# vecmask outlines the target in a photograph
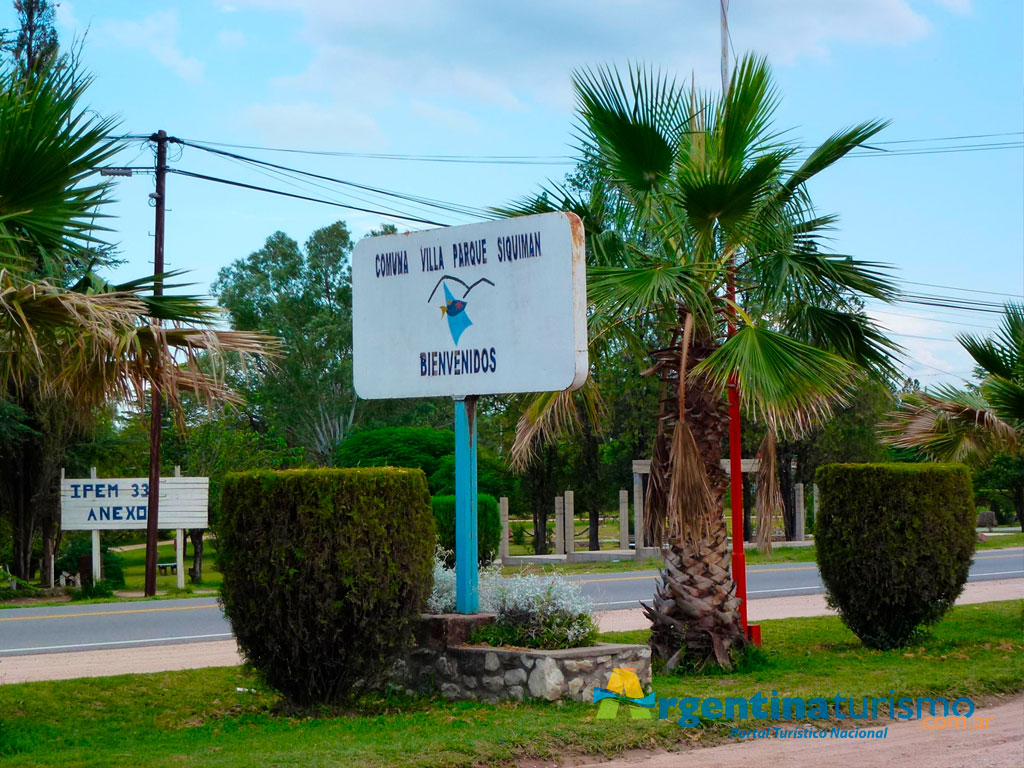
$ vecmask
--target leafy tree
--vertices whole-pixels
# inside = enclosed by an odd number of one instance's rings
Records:
[[[6,433],[15,427],[16,439],[0,445],[0,511],[10,520],[13,538],[12,571],[24,579],[32,573],[33,541],[42,526],[47,560],[52,557],[57,515],[56,484],[59,464],[71,437],[85,429],[112,403],[140,403],[153,385],[159,387],[175,410],[179,408],[179,393],[188,390],[211,400],[231,397],[222,377],[221,352],[264,353],[274,350],[273,340],[258,334],[217,331],[212,326],[218,313],[193,296],[150,296],[151,278],[114,286],[99,278],[93,270],[104,258],[97,246],[108,188],[92,181],[93,171],[120,148],[108,135],[114,124],[79,105],[89,81],[68,61],[37,65],[28,79],[12,66],[0,71],[0,395],[6,402]],[[153,323],[158,318],[167,324],[158,332]],[[16,414],[19,428],[9,417]]]
[[[992,457],[988,462],[977,469],[974,480],[976,493],[987,498],[993,506],[999,501],[1008,501],[1024,531],[1024,454],[1018,453],[1013,455],[1003,454]]]
[[[246,377],[243,386],[247,391],[246,411],[261,431],[272,428],[319,463],[327,463],[334,448],[341,443],[356,420],[357,400],[352,383],[352,348],[350,258],[352,243],[348,227],[340,221],[313,232],[303,247],[282,232],[273,233],[259,250],[221,270],[212,290],[229,312],[234,329],[271,332],[282,338],[286,352],[276,366],[259,366]]]
[[[627,348],[649,355],[661,392],[646,505],[649,538],[668,541],[666,574],[648,614],[653,624],[651,645],[672,669],[685,655],[696,664],[712,659],[728,667],[730,647],[744,642],[732,581],[722,502],[728,481],[720,465],[727,415],[724,393],[731,380],[737,384],[743,406],[768,428],[763,453],[774,454],[776,435],[797,434],[829,417],[843,402],[863,367],[891,377],[893,345],[858,307],[857,295],[887,300],[894,291],[878,266],[828,252],[825,234],[837,219],[813,212],[806,182],[883,129],[883,122],[869,122],[836,133],[801,162],[802,149],[785,141],[772,125],[777,99],[765,61],[746,56],[740,63],[725,94],[715,99],[637,66],[624,80],[613,68],[579,72],[574,76],[582,149],[597,159],[600,182],[584,201],[561,188],[506,209],[516,214],[567,206],[582,211],[595,257],[588,268],[589,326],[592,358]],[[534,399],[524,415],[524,444],[537,432],[564,424],[573,398],[596,399],[586,392],[581,395],[544,395]],[[778,494],[767,494],[761,518],[769,521],[778,504]],[[774,460],[768,460],[761,486],[775,488]],[[727,337],[726,325],[735,321],[736,333]]]
[[[14,0],[13,4],[19,20],[19,28],[14,34],[4,30],[0,35],[3,40],[3,49],[11,54],[23,77],[30,75],[54,62],[58,54],[58,39],[54,24],[54,4],[48,0]]]

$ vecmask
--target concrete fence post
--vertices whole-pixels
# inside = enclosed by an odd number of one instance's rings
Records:
[[[564,516],[564,506],[563,497],[557,496],[555,499],[555,534],[554,539],[555,549],[555,553],[561,555],[565,553]],[[544,534],[546,537],[546,530]]]
[[[503,563],[507,562],[509,555],[509,539],[510,535],[509,520],[509,502],[507,497],[500,497],[499,502],[499,509],[501,524],[501,535],[499,547],[499,556]]]
[[[573,554],[575,550],[574,507],[574,495],[572,490],[566,490],[564,494],[564,504],[565,522],[564,526],[565,536],[565,551],[567,555]]]
[[[634,471],[633,494],[634,524],[635,549],[637,553],[644,546],[643,535],[644,525],[643,521],[644,513],[644,500],[642,476]]]
[[[177,529],[176,534],[176,582],[177,588],[183,590],[185,586],[184,557],[185,540],[184,529]],[[180,465],[174,465],[174,477],[181,477],[181,470]]]
[[[804,486],[802,482],[795,484],[795,505],[794,538],[795,541],[805,541],[805,524],[806,516]]]
[[[620,549],[629,550],[629,495],[627,490],[621,489],[619,492],[619,537]]]
[[[91,532],[92,558],[92,576],[94,585],[102,579],[102,567],[101,548],[100,531],[94,528]],[[90,467],[90,478],[94,480],[97,479],[97,471],[96,467]]]
[[[820,496],[819,487],[816,483],[812,485],[813,493],[813,513],[812,518],[816,526],[817,518],[820,513]]]

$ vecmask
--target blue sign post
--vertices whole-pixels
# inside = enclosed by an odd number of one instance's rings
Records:
[[[455,454],[456,514],[455,527],[456,553],[456,612],[463,614],[473,614],[479,611],[478,588],[477,458],[476,395],[455,400]]]
[[[356,392],[363,399],[451,397],[455,400],[456,462],[456,611],[467,615],[478,611],[477,401],[479,396],[574,390],[585,384],[589,368],[586,307],[585,236],[582,221],[572,212],[552,212],[453,227],[365,238],[354,247],[352,258],[353,377]]]

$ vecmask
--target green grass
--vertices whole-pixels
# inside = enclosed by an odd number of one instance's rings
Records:
[[[592,704],[513,703],[497,705],[426,698],[378,697],[349,710],[291,713],[247,671],[239,668],[218,668],[169,673],[2,686],[0,690],[0,765],[11,766],[377,766],[457,766],[506,765],[531,757],[552,759],[569,754],[614,755],[626,749],[674,748],[725,739],[726,724],[683,730],[672,721],[596,721]],[[657,696],[749,696],[757,692],[796,696],[887,696],[891,688],[901,695],[965,695],[979,701],[1024,690],[1023,601],[957,607],[918,644],[899,652],[868,651],[833,617],[762,621],[764,650],[746,656],[743,665],[731,673],[654,677]],[[647,632],[611,633],[603,639],[643,643]]]
[[[1017,532],[1004,535],[990,536],[986,542],[977,542],[976,549],[980,550],[985,549],[1001,549],[1024,546],[1024,532]]]
[[[191,565],[191,545],[187,550],[188,556],[184,562],[186,586],[198,588],[219,588],[222,581],[222,575],[216,568],[214,557],[214,542],[209,540],[204,543],[203,570],[203,579],[200,585],[191,585],[187,575],[187,570]],[[140,590],[144,589],[145,548],[124,551],[119,553],[124,563],[125,589]],[[169,568],[166,576],[157,574],[157,590],[173,590],[177,586],[177,575],[172,575]],[[158,563],[175,563],[174,544],[166,544],[158,547]]]

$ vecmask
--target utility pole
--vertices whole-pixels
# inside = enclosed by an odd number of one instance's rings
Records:
[[[736,596],[740,598],[740,615],[742,628],[748,639],[760,646],[760,627],[748,625],[746,570],[744,543],[744,512],[742,460],[742,434],[738,380],[735,372],[731,377],[728,385],[730,466],[730,491],[732,530],[732,574],[736,589]],[[722,95],[724,100],[729,92],[729,59],[728,0],[719,0],[721,13],[721,61]],[[735,335],[736,329],[735,253],[731,254],[727,282],[727,293],[730,304],[728,326],[728,336]]]
[[[159,383],[160,368],[163,364],[159,338],[154,338],[152,366],[150,448],[145,575],[145,595],[150,598],[156,594],[156,578],[158,531],[161,455],[162,395]],[[155,201],[154,256],[154,296],[162,296],[162,275],[164,271],[164,236],[167,145],[168,137],[164,130],[160,130],[149,138],[157,147],[155,174],[156,182],[153,197]],[[153,318],[151,322],[159,326],[159,318]]]
[[[729,53],[728,10],[729,0],[720,0],[721,18],[721,67],[722,87],[723,95],[728,91],[729,85]]]

